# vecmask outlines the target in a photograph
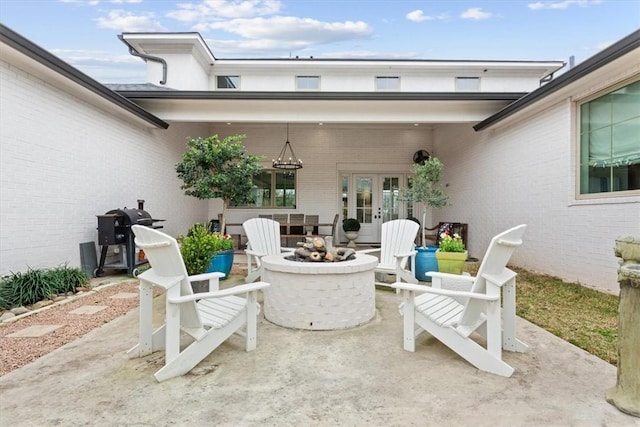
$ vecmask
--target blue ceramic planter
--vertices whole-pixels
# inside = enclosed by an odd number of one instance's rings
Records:
[[[227,279],[229,275],[233,264],[234,254],[234,250],[229,250],[217,253],[212,260],[207,272],[221,272],[225,274],[225,277],[220,280]]]
[[[425,272],[432,271],[438,271],[438,263],[435,254],[438,248],[437,246],[430,246],[426,247],[416,247],[417,252],[415,264],[416,269],[415,274],[416,279],[420,281],[426,281],[430,282],[432,280],[430,276],[426,276]]]

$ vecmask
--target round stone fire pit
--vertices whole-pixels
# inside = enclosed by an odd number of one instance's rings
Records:
[[[263,280],[271,284],[264,292],[264,310],[265,318],[273,323],[283,327],[312,330],[328,330],[352,328],[369,322],[375,315],[375,297],[374,270],[378,263],[378,258],[360,253],[352,260],[332,263],[298,262],[285,259],[289,254],[285,254],[269,255],[262,258],[264,269]]]

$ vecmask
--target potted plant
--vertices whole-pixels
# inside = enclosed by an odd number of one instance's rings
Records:
[[[215,254],[215,236],[208,231],[207,227],[199,223],[195,223],[189,230],[186,236],[180,235],[177,239],[180,245],[180,249],[185,266],[189,275],[195,275],[205,273],[210,264],[212,259]]]
[[[342,227],[345,233],[345,237],[349,240],[348,241],[347,247],[352,248],[356,247],[355,241],[358,236],[358,232],[361,226],[360,222],[354,218],[348,218],[343,220]]]
[[[229,235],[224,235],[218,232],[210,232],[207,226],[196,222],[189,230],[186,236],[179,235],[178,240],[182,257],[186,268],[189,275],[196,275],[214,271],[219,271],[225,274],[226,279],[231,269],[233,258],[233,241]],[[207,291],[208,282],[203,280],[203,283],[194,283],[194,292],[203,292]],[[231,257],[229,263],[227,253],[231,251]]]
[[[223,202],[222,217],[219,231],[225,231],[227,209],[231,205],[240,206],[253,202],[256,188],[252,179],[257,176],[262,168],[259,162],[263,157],[247,154],[241,142],[246,135],[231,135],[221,140],[217,134],[204,138],[187,138],[187,151],[183,153],[181,162],[176,164],[176,171],[178,176],[183,182],[182,188],[186,194],[202,199],[221,198]]]
[[[440,187],[439,182],[442,174],[443,166],[442,162],[436,157],[431,157],[423,162],[414,164],[412,168],[413,176],[410,181],[410,188],[402,192],[400,199],[409,202],[420,203],[422,207],[421,246],[417,247],[415,278],[422,281],[430,281],[430,278],[424,274],[428,271],[437,271],[437,262],[435,259],[435,252],[438,247],[426,247],[426,233],[425,229],[427,208],[439,208],[448,205],[449,196]]]
[[[468,254],[465,248],[465,245],[460,235],[449,231],[445,231],[440,236],[440,240],[438,249],[435,255],[438,265],[438,269],[440,272],[456,274],[462,274]]]

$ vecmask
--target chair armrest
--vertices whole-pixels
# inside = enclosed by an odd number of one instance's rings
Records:
[[[188,276],[187,280],[190,282],[196,281],[200,281],[209,280],[213,278],[219,279],[225,277],[225,274],[220,272],[212,272],[208,273],[205,273],[196,275]]]
[[[401,282],[396,282],[388,286],[398,289],[410,291],[414,292],[435,294],[444,296],[469,298],[490,301],[496,301],[500,298],[498,295],[494,296],[490,296],[483,294],[471,292],[448,290],[413,284]]]
[[[293,252],[297,249],[293,248],[285,247],[281,247],[281,252],[287,252],[285,253],[292,252]]]
[[[400,254],[395,254],[393,255],[397,258],[402,258],[414,256],[417,254],[417,251],[411,251],[411,252]]]
[[[448,279],[453,280],[473,282],[476,278],[474,276],[466,275],[467,274],[459,275],[447,273],[435,272],[426,272],[426,275],[433,277],[431,278]]]
[[[365,249],[356,251],[356,254],[360,253],[361,254],[365,254],[370,253],[377,252],[381,251],[381,248],[371,248],[369,249]]]
[[[254,256],[257,257],[262,257],[267,255],[266,253],[258,252],[254,251],[250,249],[245,249],[245,253],[248,255]]]
[[[265,282],[256,282],[254,283],[241,285],[226,289],[212,292],[198,293],[191,295],[182,296],[168,299],[168,303],[178,304],[204,299],[219,298],[234,295],[246,293],[259,290],[270,286],[270,284]]]

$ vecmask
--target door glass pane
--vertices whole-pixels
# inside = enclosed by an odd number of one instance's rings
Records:
[[[373,187],[372,178],[368,177],[360,177],[356,179],[356,219],[362,224],[370,224],[372,221],[372,189]]]
[[[342,216],[343,220],[349,217],[348,214],[349,203],[348,190],[348,177],[343,175],[342,180]]]
[[[399,217],[399,177],[383,177],[382,202],[382,218],[384,222],[400,218]]]

